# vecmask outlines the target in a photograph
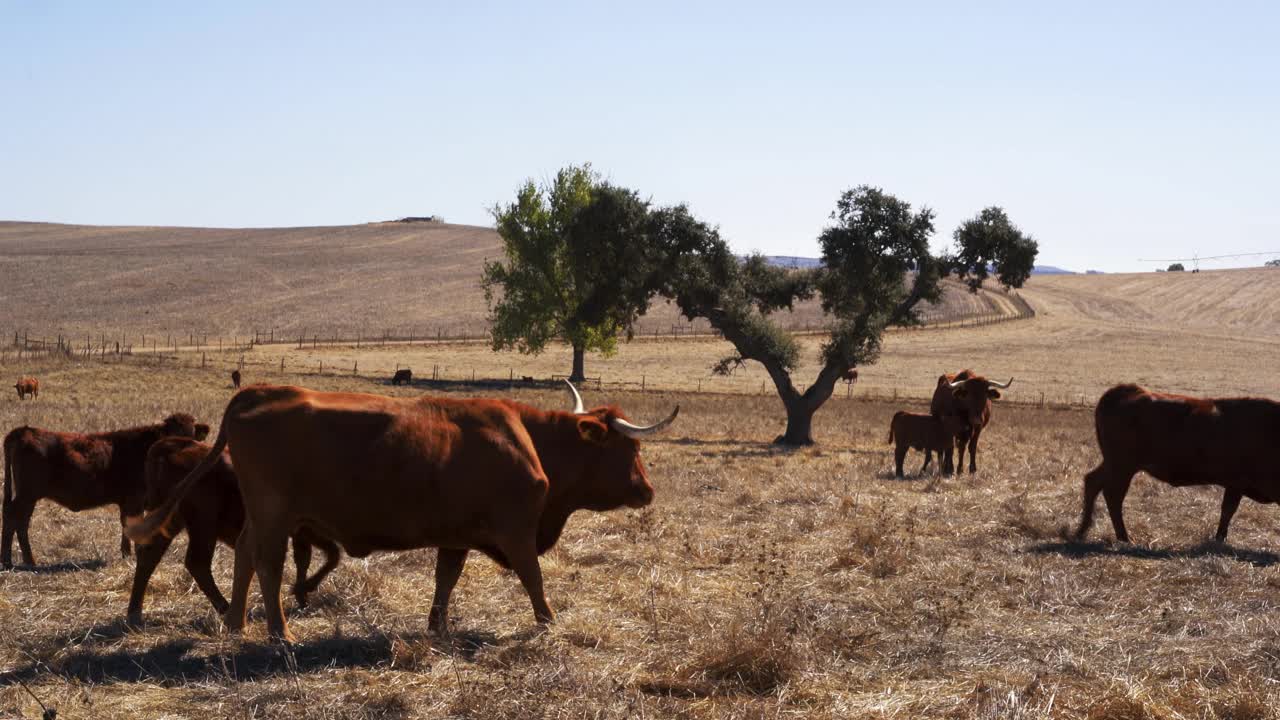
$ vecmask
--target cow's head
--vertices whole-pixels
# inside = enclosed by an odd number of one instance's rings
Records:
[[[1013,377],[1003,384],[978,376],[963,378],[948,383],[956,401],[955,406],[957,413],[966,418],[972,427],[981,427],[983,414],[988,412],[990,401],[1001,397],[999,390],[1008,388],[1013,381]]]
[[[166,417],[161,426],[162,435],[194,438],[202,441],[208,434],[210,426],[203,424],[197,424],[194,417],[185,413],[176,413]]]
[[[678,405],[665,420],[648,426],[639,426],[631,423],[617,407],[605,407],[587,411],[576,388],[566,381],[573,400],[572,412],[576,419],[578,433],[589,449],[587,454],[586,481],[580,501],[585,508],[595,510],[607,510],[623,506],[640,509],[653,501],[654,493],[640,455],[640,438],[659,431],[671,424],[679,413]]]

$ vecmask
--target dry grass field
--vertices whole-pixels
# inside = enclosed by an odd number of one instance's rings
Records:
[[[140,335],[187,338],[192,333],[231,338],[274,329],[278,336],[296,338],[300,333],[347,337],[395,334],[478,336],[485,332],[486,305],[479,284],[484,259],[500,255],[500,240],[492,228],[449,224],[388,222],[351,226],[253,229],[79,226],[42,223],[0,222],[0,306],[7,310],[0,320],[0,338],[22,330],[39,337],[105,335],[137,344]],[[953,283],[931,315],[943,320],[1011,310],[999,293],[969,294]],[[639,325],[643,333],[669,332],[673,324],[688,327],[673,305],[659,301]],[[782,320],[789,327],[817,326],[821,321],[820,307],[811,301]],[[692,327],[707,330],[705,321]]]
[[[111,510],[75,514],[42,505],[32,534],[40,568],[0,573],[0,716],[39,717],[24,684],[64,718],[164,717],[327,718],[421,717],[948,718],[1269,718],[1280,695],[1280,632],[1274,623],[1280,579],[1275,509],[1245,503],[1225,547],[1207,542],[1216,521],[1218,492],[1169,488],[1139,479],[1127,503],[1134,545],[1115,545],[1105,518],[1088,543],[1064,542],[1060,530],[1077,520],[1081,477],[1097,460],[1089,413],[1004,405],[985,437],[977,476],[894,478],[885,428],[896,404],[836,398],[818,415],[816,448],[786,453],[770,446],[779,412],[775,398],[664,393],[587,393],[589,402],[617,402],[638,418],[656,417],[678,401],[684,409],[675,427],[644,450],[658,498],[647,510],[577,515],[542,564],[557,622],[540,633],[518,581],[485,559],[472,559],[455,594],[452,637],[425,634],[434,552],[420,551],[346,560],[304,611],[290,616],[300,643],[289,651],[266,644],[259,611],[244,638],[228,637],[181,566],[181,539],[151,582],[146,627],[131,630],[122,624],[133,564],[117,557],[118,520]],[[49,388],[38,402],[0,401],[0,423],[96,430],[152,420],[174,409],[215,421],[231,391],[223,375],[189,369],[47,361],[31,368]],[[263,380],[402,394],[419,392],[351,378],[270,375]],[[562,392],[515,390],[517,398],[543,406],[563,406]],[[224,588],[229,585],[230,553],[221,549],[214,573]]]
[[[1085,543],[1067,542],[1062,530],[1078,521],[1081,478],[1098,460],[1089,410],[1037,408],[1038,400],[1092,399],[1114,381],[1140,381],[1163,389],[1210,394],[1280,394],[1272,362],[1280,340],[1275,284],[1260,270],[1188,275],[1034,278],[1025,291],[1038,317],[985,327],[890,333],[880,363],[864,368],[852,401],[839,392],[815,417],[816,448],[785,452],[768,444],[783,424],[780,403],[752,368],[732,380],[711,380],[706,368],[729,348],[712,340],[631,343],[612,358],[588,358],[588,375],[602,375],[604,388],[585,391],[589,403],[617,402],[640,421],[683,406],[677,425],[644,448],[657,500],[646,510],[576,515],[542,565],[557,622],[540,632],[518,580],[483,558],[472,558],[455,594],[450,637],[426,634],[434,552],[430,550],[347,559],[291,623],[300,642],[290,650],[267,644],[259,608],[244,637],[228,637],[181,565],[185,541],[178,540],[152,581],[144,628],[123,625],[133,561],[118,558],[118,519],[112,509],[77,514],[42,504],[31,532],[40,567],[0,573],[0,717],[40,717],[34,693],[60,717],[412,718],[599,717],[760,718],[1078,718],[1248,720],[1275,718],[1280,694],[1280,534],[1276,509],[1245,502],[1226,545],[1211,543],[1221,492],[1209,489],[1172,489],[1140,476],[1125,506],[1134,544],[1115,544],[1105,516]],[[231,393],[224,363],[207,370],[134,358],[123,363],[14,358],[0,359],[0,379],[35,373],[43,383],[38,402],[0,395],[0,430],[24,424],[92,431],[151,421],[178,409],[215,423]],[[439,365],[446,380],[563,373],[566,353],[527,358],[462,345],[254,350],[246,379],[409,395],[426,391],[465,395],[500,392],[540,406],[564,407],[564,393],[539,387],[479,388],[460,382],[397,388],[384,383],[395,363],[412,365],[419,379]],[[895,409],[922,409],[938,373],[964,366],[1018,379],[984,436],[976,476],[917,476],[921,455],[910,455],[906,480],[894,480],[886,426]],[[310,373],[319,360],[342,368],[358,361],[361,376]],[[218,552],[214,574],[225,591],[230,585],[230,552]]]

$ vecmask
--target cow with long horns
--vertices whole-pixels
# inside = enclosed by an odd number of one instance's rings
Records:
[[[1013,381],[1012,377],[1005,383],[993,382],[966,369],[958,373],[941,375],[938,379],[931,405],[931,414],[942,420],[953,418],[959,421],[953,425],[962,429],[956,437],[955,447],[958,451],[958,458],[953,466],[950,448],[943,457],[943,474],[951,474],[957,468],[963,468],[965,445],[969,448],[969,473],[976,473],[976,459],[979,437],[991,419],[991,401],[1001,397],[1000,391],[1008,388]]]
[[[230,400],[212,451],[158,509],[128,531],[139,542],[147,542],[163,527],[183,497],[215,465],[228,444],[245,506],[246,522],[236,546],[232,598],[224,620],[234,632],[244,627],[249,586],[256,572],[266,609],[268,632],[274,638],[291,641],[280,602],[280,588],[288,536],[303,527],[336,541],[352,557],[365,557],[374,551],[437,547],[436,587],[428,621],[433,631],[447,631],[447,602],[471,550],[478,550],[516,573],[529,596],[537,622],[550,622],[554,615],[545,598],[538,556],[554,546],[571,514],[582,509],[601,511],[649,505],[655,495],[641,460],[639,439],[672,424],[679,408],[657,424],[637,427],[614,405],[587,410],[572,384],[573,411],[546,411],[509,400],[388,397],[362,394],[323,392],[288,386],[250,386]]]

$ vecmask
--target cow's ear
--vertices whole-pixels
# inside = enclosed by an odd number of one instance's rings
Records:
[[[578,429],[581,436],[586,441],[596,444],[602,444],[606,441],[609,431],[607,425],[598,418],[593,416],[580,416],[577,421]]]
[[[206,424],[202,423],[197,423],[195,430],[195,439],[199,441],[204,441],[207,437],[210,431],[210,427]]]
[[[959,399],[963,399],[967,395],[967,390],[965,386],[961,386],[954,391],[954,397]]]
[[[989,398],[994,399],[998,399],[1002,396],[998,389],[993,388],[989,388],[987,392]]]

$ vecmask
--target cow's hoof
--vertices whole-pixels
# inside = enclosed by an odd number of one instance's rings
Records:
[[[143,627],[144,623],[142,612],[131,612],[126,615],[126,627],[137,629]]]

